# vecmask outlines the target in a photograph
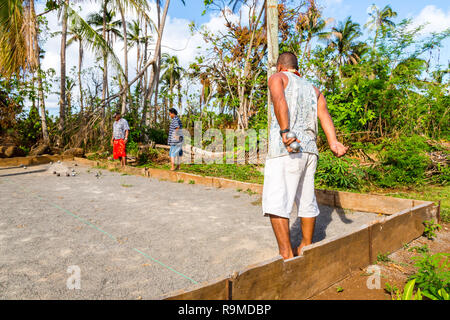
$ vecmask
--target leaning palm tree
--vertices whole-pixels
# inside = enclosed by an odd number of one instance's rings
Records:
[[[359,24],[352,21],[349,16],[344,22],[340,22],[337,27],[333,27],[331,33],[332,37],[328,45],[331,48],[337,51],[335,60],[337,65],[340,70],[343,65],[348,64],[358,64],[361,58],[361,55],[365,52],[364,47],[366,46],[356,39],[362,35]],[[340,73],[341,76],[341,70]]]
[[[93,51],[96,56],[103,56],[105,53],[114,70],[116,70],[119,74],[119,76],[123,76],[124,72],[122,67],[118,58],[114,52],[111,41],[109,42],[96,30],[94,28],[89,20],[85,20],[75,11],[69,6],[68,8],[69,20],[71,26],[74,26],[83,42],[84,47],[89,50]]]
[[[376,29],[374,40],[373,47],[374,51],[375,49],[380,30],[381,30],[386,26],[391,27],[395,26],[395,23],[389,19],[397,17],[397,12],[393,11],[393,9],[387,4],[381,11],[374,3],[370,8],[370,14],[369,12],[370,20],[364,25],[371,30]]]
[[[161,80],[165,80],[168,84],[169,96],[169,103],[171,109],[173,106],[173,94],[176,83],[180,81],[182,73],[183,68],[179,66],[179,61],[177,56],[172,56],[166,53],[162,55],[162,61],[161,68],[163,72],[162,77],[161,75]]]
[[[127,109],[127,99],[129,91],[128,76],[128,50],[127,29],[127,23],[125,17],[125,12],[130,9],[139,15],[145,17],[148,21],[150,20],[146,13],[149,8],[148,4],[146,0],[113,0],[117,6],[119,10],[121,16],[123,32],[124,50],[124,87],[125,89],[122,98],[122,102],[121,113],[124,114]]]

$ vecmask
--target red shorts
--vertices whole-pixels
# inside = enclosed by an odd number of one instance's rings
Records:
[[[113,142],[113,158],[116,159],[120,158],[121,157],[126,157],[126,145],[124,140],[122,139],[115,139]]]

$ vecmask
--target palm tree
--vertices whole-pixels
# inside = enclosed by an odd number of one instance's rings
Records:
[[[83,93],[81,77],[82,64],[83,58],[83,47],[82,28],[79,26],[75,25],[71,25],[68,31],[69,39],[67,42],[67,46],[69,46],[75,42],[77,42],[79,47],[78,66],[78,79],[79,85],[80,105],[80,113],[82,118],[83,116],[84,110]]]
[[[128,40],[129,48],[136,47],[137,49],[137,61],[136,70],[139,74],[142,64],[142,60],[145,56],[141,54],[141,46],[146,42],[144,41],[149,40],[153,37],[149,36],[145,37],[147,36],[142,35],[142,31],[141,24],[140,20],[134,20],[130,23],[128,23],[128,29],[127,38]]]
[[[176,82],[177,84],[181,79],[183,68],[179,66],[179,61],[177,56],[172,56],[166,53],[162,55],[162,61],[161,68],[163,72],[162,77],[161,75],[161,80],[165,80],[168,84],[169,96],[169,101],[170,107],[168,108],[173,108],[173,93]]]
[[[320,39],[328,39],[330,36],[330,32],[324,31],[327,26],[334,20],[330,18],[331,19],[323,20],[321,11],[317,7],[315,1],[311,0],[308,9],[305,13],[300,13],[298,21],[296,27],[302,36],[306,32],[306,40],[305,49],[303,55],[303,59],[306,55],[310,58],[311,47],[310,43],[313,38],[317,37]],[[303,36],[301,40],[303,40]]]
[[[122,35],[119,29],[122,23],[120,19],[114,21],[115,15],[115,11],[107,9],[107,5],[111,0],[103,0],[103,6],[99,13],[95,13],[88,15],[87,22],[91,25],[97,28],[96,31],[101,32],[103,37],[109,46],[112,47],[117,38],[122,38]],[[108,54],[104,51],[102,55],[103,59],[103,73],[102,96],[102,101],[105,101],[109,97],[108,90]],[[102,110],[104,117],[105,115],[104,106]]]
[[[128,50],[127,27],[127,23],[125,17],[125,11],[130,8],[140,15],[144,16],[148,21],[149,19],[145,12],[149,8],[146,0],[114,0],[114,1],[118,8],[121,16],[123,32],[124,50],[124,88],[128,89],[124,91],[122,98],[122,104],[121,113],[124,114],[127,109],[127,97],[129,92],[128,75]]]
[[[0,70],[3,76],[9,77],[22,71],[35,70],[37,66],[37,60],[39,49],[34,36],[37,31],[37,25],[36,16],[34,8],[34,0],[29,1],[19,0],[2,0],[0,3]]]
[[[365,51],[365,44],[355,40],[362,35],[359,24],[352,21],[350,16],[344,22],[340,22],[337,27],[333,27],[331,33],[334,38],[331,39],[328,45],[337,51],[336,59],[336,63],[339,69],[346,64],[358,64],[361,58],[361,56]],[[341,77],[341,71],[340,74]]]
[[[364,25],[371,30],[375,29],[376,31],[373,46],[374,51],[376,46],[376,45],[379,34],[380,29],[382,29],[386,26],[392,27],[396,24],[389,18],[393,18],[397,17],[397,12],[393,11],[391,7],[387,5],[380,11],[378,7],[374,3],[370,8],[370,14],[369,12],[370,20]]]
[[[61,20],[62,24],[61,39],[60,62],[60,116],[59,121],[58,128],[61,133],[64,131],[65,123],[65,114],[67,101],[66,100],[66,50],[67,32],[68,10],[69,0],[61,0],[60,5],[61,5],[60,14],[62,14]],[[59,144],[62,142],[58,140]]]
[[[37,80],[38,84],[40,116],[43,139],[44,143],[49,144],[49,139],[46,118],[44,94],[41,75],[40,58],[40,49],[38,41],[39,35],[39,28],[34,5],[34,0],[5,0],[0,3],[0,70],[3,77],[8,78],[14,75],[18,76],[20,72],[30,71],[35,74],[33,81]]]

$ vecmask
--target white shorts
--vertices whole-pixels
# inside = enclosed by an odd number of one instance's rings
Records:
[[[294,202],[296,203],[298,210],[298,217],[313,218],[319,216],[319,211],[315,196],[314,177],[317,165],[317,157],[315,154],[303,153],[296,153],[267,160],[265,165],[262,207],[264,216],[272,215],[285,218],[289,218],[292,211]]]

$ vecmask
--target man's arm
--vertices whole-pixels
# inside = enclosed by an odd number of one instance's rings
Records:
[[[278,73],[271,76],[268,82],[269,89],[274,107],[274,112],[278,122],[281,130],[290,129],[289,120],[289,110],[287,102],[285,96],[284,92],[285,88],[282,76],[280,73]],[[292,149],[288,146],[293,142],[297,139],[286,139],[286,132],[282,136],[283,143],[286,145],[288,152],[292,152]]]
[[[125,129],[124,127],[125,131],[125,136],[124,140],[126,144],[128,140],[129,131],[130,129],[127,121],[124,118]]]
[[[338,142],[336,135],[335,128],[331,116],[328,111],[327,107],[327,103],[325,98],[318,88],[314,87],[315,90],[318,97],[318,117],[320,121],[323,130],[327,138],[328,143],[332,152],[333,152],[335,156],[340,157],[346,154],[349,147],[345,147],[342,143]]]

